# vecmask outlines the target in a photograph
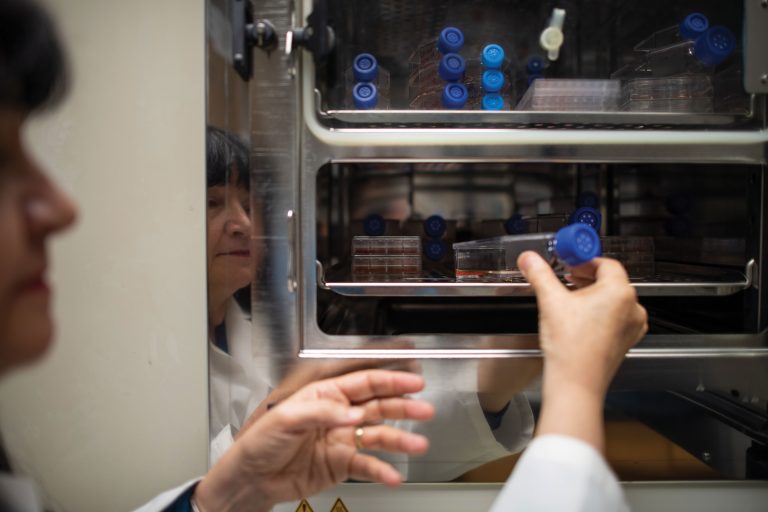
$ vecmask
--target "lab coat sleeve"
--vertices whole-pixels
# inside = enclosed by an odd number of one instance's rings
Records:
[[[210,446],[210,467],[216,466],[216,464],[226,452],[234,443],[233,427],[229,424],[224,426],[220,432],[212,439]]]
[[[163,511],[192,486],[197,484],[202,478],[197,478],[187,482],[182,485],[170,490],[164,492],[153,499],[149,502],[135,510],[134,512],[161,512]]]
[[[491,508],[491,512],[515,511],[538,512],[630,512],[623,493],[615,476],[601,455],[590,445],[575,438],[558,435],[546,435],[537,438],[531,443],[517,464],[515,469]]]

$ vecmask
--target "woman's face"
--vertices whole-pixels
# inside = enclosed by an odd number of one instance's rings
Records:
[[[251,239],[261,233],[261,225],[252,226],[250,200],[250,194],[248,190],[237,185],[237,172],[234,172],[226,185],[213,186],[207,189],[207,253],[209,293],[218,300],[228,299],[235,291],[250,284],[254,276],[254,257]]]
[[[0,106],[0,371],[36,359],[49,346],[53,333],[53,322],[50,312],[51,291],[46,279],[48,263],[45,245],[49,236],[72,224],[77,213],[74,205],[30,158],[22,144],[21,131],[25,116],[22,112]]]

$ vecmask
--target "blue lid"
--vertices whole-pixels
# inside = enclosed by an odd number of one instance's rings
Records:
[[[357,109],[372,109],[376,107],[378,100],[378,91],[374,84],[367,82],[359,82],[353,88],[352,95],[354,104]]]
[[[423,225],[425,233],[429,236],[433,238],[438,238],[442,237],[445,233],[447,229],[447,224],[443,217],[439,215],[432,215],[425,220]]]
[[[528,58],[526,68],[529,74],[533,74],[542,75],[545,65],[544,59],[541,56],[535,55]]]
[[[679,33],[682,38],[688,40],[695,39],[709,28],[709,20],[704,14],[697,12],[692,12],[686,16],[679,26]]]
[[[510,218],[505,221],[504,226],[506,232],[511,235],[527,233],[528,229],[528,224],[523,218],[520,214],[513,214]]]
[[[464,58],[460,55],[455,53],[448,53],[441,58],[438,69],[439,76],[444,80],[451,82],[462,80],[464,76],[466,66]]]
[[[363,223],[363,227],[364,231],[367,236],[380,236],[384,234],[386,229],[386,223],[383,217],[377,214],[370,214],[364,219]]]
[[[442,94],[442,102],[444,107],[450,109],[462,109],[468,99],[468,91],[465,85],[460,83],[448,83],[445,87]]]
[[[560,229],[555,236],[556,245],[555,250],[558,258],[570,266],[576,266],[587,262],[600,255],[601,251],[600,239],[596,231],[591,227],[585,224],[574,224]]]
[[[441,240],[434,240],[430,239],[424,241],[423,248],[424,253],[427,258],[432,261],[438,261],[444,258],[448,251],[448,247],[446,243]]]
[[[505,78],[502,72],[498,70],[487,70],[483,72],[481,80],[481,85],[484,91],[491,93],[499,92],[502,88],[504,86]]]
[[[438,50],[443,54],[450,53],[456,53],[460,51],[464,43],[464,35],[460,29],[453,27],[446,27],[441,32],[438,38],[437,45]]]
[[[502,67],[505,56],[505,52],[501,46],[497,44],[489,44],[482,49],[481,62],[485,68],[494,69],[499,69]]]
[[[354,58],[352,67],[353,71],[353,75],[356,82],[369,82],[375,80],[378,74],[378,66],[376,58],[372,55],[368,53],[361,53]]]
[[[536,79],[543,78],[543,75],[541,74],[529,74],[527,78],[527,85],[530,86]]]
[[[578,194],[576,202],[577,208],[582,207],[599,208],[599,196],[595,192],[589,191],[583,191]]]
[[[736,39],[734,35],[728,28],[721,26],[714,26],[698,37],[694,45],[694,52],[699,61],[706,65],[711,66],[717,65],[733,53],[736,46]]]
[[[572,224],[585,224],[590,226],[596,230],[600,229],[602,217],[599,211],[594,208],[589,207],[581,207],[574,211],[570,216],[569,223]]]
[[[482,110],[504,110],[504,99],[500,94],[494,93],[492,94],[487,94],[483,96],[481,103]]]

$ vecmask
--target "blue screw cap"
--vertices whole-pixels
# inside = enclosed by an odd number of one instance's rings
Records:
[[[709,66],[714,66],[720,63],[734,52],[736,45],[736,39],[734,34],[728,28],[721,26],[714,26],[698,37],[694,44],[694,51],[695,55],[700,62]]]
[[[464,43],[464,37],[463,33],[460,29],[453,27],[445,27],[438,36],[437,47],[440,52],[444,54],[449,53],[456,53],[460,51]]]
[[[691,40],[695,39],[700,35],[707,31],[709,27],[709,20],[704,14],[697,12],[692,12],[686,16],[679,26],[679,33],[682,38],[686,40]]]
[[[447,224],[443,217],[439,215],[432,215],[425,220],[423,225],[425,233],[430,237],[434,238],[438,238],[442,237],[445,233],[447,229]]]
[[[468,100],[468,91],[465,85],[460,83],[448,83],[443,90],[442,99],[443,106],[448,109],[462,109]]]
[[[596,209],[599,207],[599,196],[595,192],[589,191],[583,191],[578,194],[577,198],[576,203],[577,208],[584,207],[588,207]]]
[[[504,226],[506,233],[512,235],[528,233],[528,224],[523,218],[520,214],[515,214],[505,221]]]
[[[587,262],[600,255],[601,251],[600,238],[596,231],[591,227],[585,224],[574,224],[560,229],[555,236],[556,245],[555,251],[559,259],[570,266],[576,266]]]
[[[444,258],[448,251],[447,244],[441,240],[424,240],[423,250],[425,255],[429,260],[434,261],[439,261]]]
[[[502,96],[498,94],[494,93],[492,94],[487,94],[483,96],[481,103],[482,110],[504,110],[504,100]]]
[[[504,63],[505,53],[501,46],[497,44],[489,44],[482,49],[481,62],[484,67],[490,69],[500,69]]]
[[[594,208],[588,207],[581,207],[576,210],[570,215],[569,224],[583,224],[591,226],[594,230],[599,230],[601,225],[602,218],[600,212]]]
[[[501,91],[505,82],[504,74],[498,70],[487,70],[483,72],[481,79],[481,85],[484,91],[488,93],[495,93]]]
[[[356,82],[370,82],[375,80],[378,75],[378,64],[376,59],[372,54],[366,53],[361,53],[354,58],[352,67],[353,71],[353,75]]]
[[[441,59],[438,68],[438,74],[443,80],[451,82],[458,81],[463,79],[466,67],[465,60],[461,55],[454,53],[447,53]]]
[[[540,75],[544,72],[545,63],[544,59],[539,56],[535,55],[528,58],[526,66],[527,72],[530,74]]]
[[[378,91],[374,84],[367,82],[360,82],[355,85],[352,92],[354,105],[358,109],[373,109],[376,107],[378,100]]]
[[[383,217],[377,214],[370,214],[364,219],[363,224],[363,230],[367,236],[380,236],[384,235],[386,228],[386,223]]]

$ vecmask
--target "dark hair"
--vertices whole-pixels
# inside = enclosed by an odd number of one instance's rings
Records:
[[[207,183],[208,187],[223,185],[229,182],[232,172],[237,171],[237,186],[247,189],[250,189],[249,162],[248,149],[244,143],[232,134],[220,129],[209,126],[206,133],[207,163],[206,161]]]
[[[0,105],[20,108],[27,112],[31,112],[50,103],[54,103],[60,99],[66,90],[68,81],[65,58],[56,30],[50,18],[38,4],[31,0],[0,0]]]

